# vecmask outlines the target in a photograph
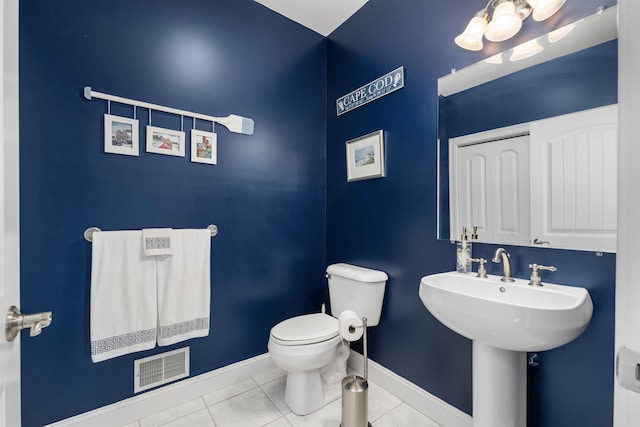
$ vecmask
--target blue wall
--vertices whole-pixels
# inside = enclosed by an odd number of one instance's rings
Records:
[[[21,1],[20,21],[21,211],[21,299],[23,312],[53,311],[53,324],[36,339],[22,339],[22,379],[23,426],[39,426],[133,396],[133,360],[186,345],[191,345],[191,372],[194,376],[265,352],[270,327],[285,317],[318,310],[324,299],[325,235],[326,39],[249,0],[129,1],[88,2],[79,0]],[[202,228],[214,222],[221,231],[212,241],[212,286],[211,331],[209,337],[91,364],[89,342],[89,283],[91,247],[82,237],[86,227],[97,226],[105,230],[153,227]],[[107,103],[99,100],[87,101],[80,95],[87,84],[99,91],[216,116],[234,113],[255,119],[254,136],[235,135],[218,125],[218,166],[195,164],[186,159],[146,153],[131,157],[103,153],[103,118]],[[153,125],[180,129],[179,117],[153,113]],[[148,111],[138,110],[143,148]],[[111,113],[131,117],[131,108],[113,104]],[[210,124],[198,122],[199,128],[210,130]],[[184,128],[189,129],[192,123],[185,118]]]
[[[387,271],[390,275],[381,323],[370,332],[369,355],[376,361],[465,412],[472,414],[471,371],[471,342],[446,328],[427,312],[417,296],[420,278],[424,275],[454,269],[455,250],[449,241],[436,241],[436,166],[437,78],[558,27],[594,13],[600,1],[568,1],[559,14],[544,23],[526,20],[520,34],[508,42],[495,44],[487,42],[482,52],[468,52],[457,47],[453,41],[481,5],[462,0],[431,2],[370,0],[368,4],[328,38],[327,145],[327,262],[344,261]],[[595,306],[592,322],[584,334],[566,346],[540,354],[540,367],[529,370],[529,427],[604,426],[613,424],[613,367],[615,255],[597,257],[595,253],[506,246],[512,257],[516,277],[528,277],[528,264],[534,262],[559,266],[550,279],[558,283],[583,286],[589,290]],[[345,141],[379,129],[385,130],[387,173],[386,178],[346,183]],[[406,88],[338,117],[335,113],[335,99],[401,65],[405,66]],[[497,246],[474,244],[474,255],[489,259]],[[490,272],[497,272],[501,266],[489,265]]]

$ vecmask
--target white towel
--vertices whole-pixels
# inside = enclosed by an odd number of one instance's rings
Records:
[[[156,343],[157,318],[156,269],[156,258],[144,256],[142,245],[141,231],[103,231],[93,234],[90,310],[90,327],[91,355],[93,363],[134,352],[154,348]]]
[[[145,256],[168,255],[172,255],[172,249],[171,240],[172,234],[172,228],[158,228],[154,229],[142,229],[142,236]]]
[[[208,229],[183,229],[172,231],[173,256],[169,257],[157,257],[158,326],[158,345],[164,346],[176,343],[190,338],[207,336],[209,332],[210,314],[210,252],[211,236]]]

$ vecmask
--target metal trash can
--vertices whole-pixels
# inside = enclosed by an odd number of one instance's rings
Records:
[[[368,420],[368,385],[367,376],[368,372],[367,347],[367,319],[363,316],[363,342],[364,364],[364,378],[356,375],[345,376],[342,381],[342,419],[340,427],[372,427]]]

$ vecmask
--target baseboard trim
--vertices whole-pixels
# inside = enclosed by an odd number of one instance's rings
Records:
[[[373,383],[381,387],[439,424],[445,427],[472,427],[473,423],[471,416],[435,396],[379,364],[369,358],[368,363],[368,376]],[[364,361],[364,357],[360,354],[352,350],[348,362],[348,367],[357,373],[362,374]]]
[[[232,364],[216,370],[181,381],[85,413],[50,424],[44,427],[110,427],[127,424],[159,412],[159,408],[169,408],[227,387],[236,383],[269,371],[275,367],[267,352],[266,353],[261,355]],[[372,382],[394,395],[444,427],[472,427],[472,417],[447,403],[379,364],[369,358],[368,375]],[[354,371],[362,375],[364,356],[352,350],[347,365]]]
[[[159,408],[169,408],[189,401],[206,394],[211,393],[252,377],[267,372],[275,367],[267,352],[266,353],[261,355],[232,364],[216,370],[180,381],[110,405],[50,424],[45,427],[110,427],[124,425],[159,412]]]

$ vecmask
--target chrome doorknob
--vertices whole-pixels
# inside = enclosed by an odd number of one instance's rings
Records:
[[[6,339],[10,342],[14,340],[21,329],[30,328],[30,336],[36,336],[41,333],[42,329],[50,325],[52,320],[52,312],[45,312],[28,315],[23,315],[16,306],[11,306],[6,316],[5,335]]]

